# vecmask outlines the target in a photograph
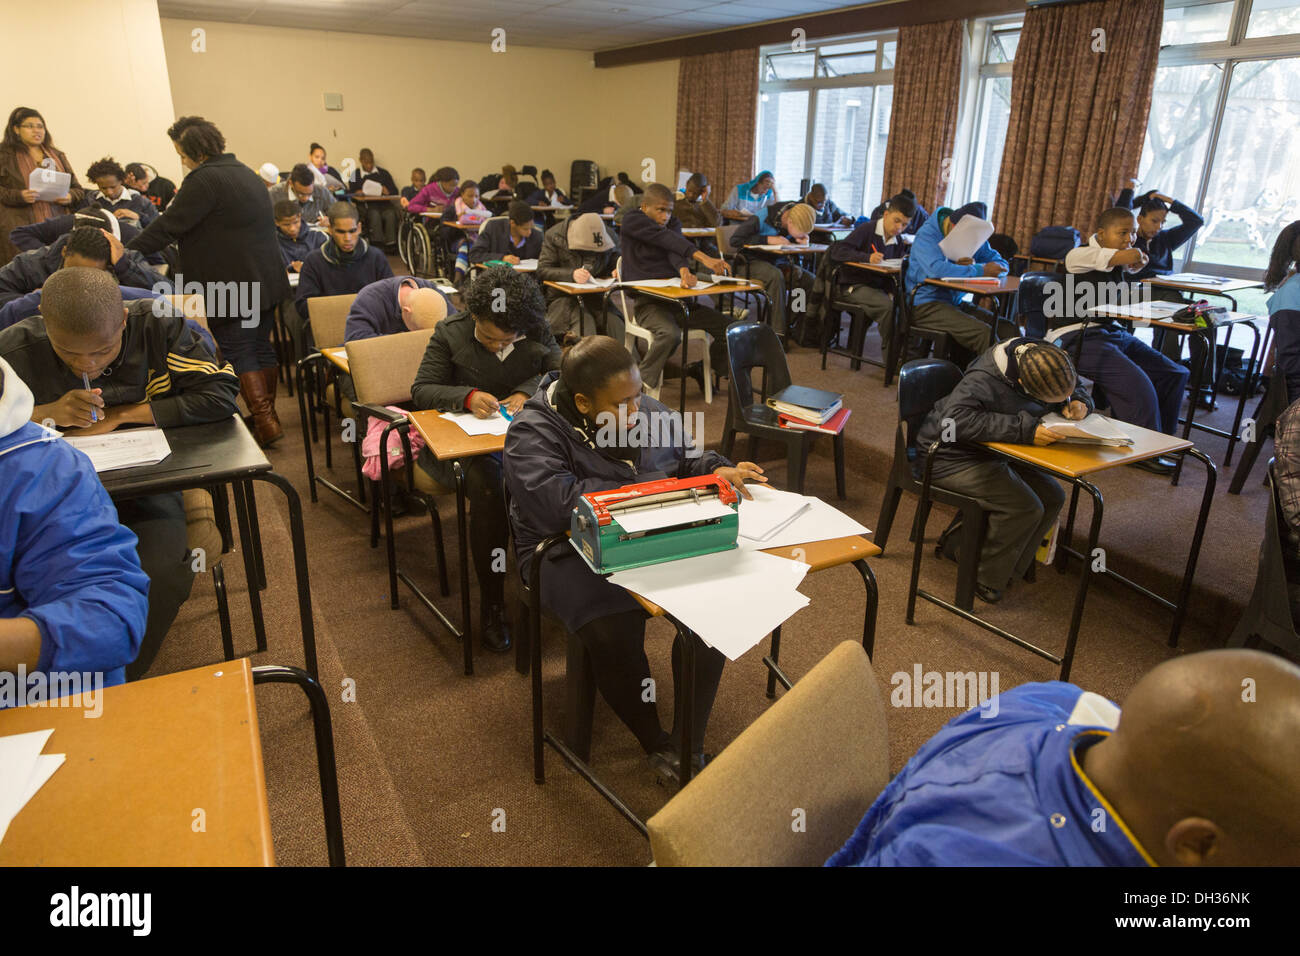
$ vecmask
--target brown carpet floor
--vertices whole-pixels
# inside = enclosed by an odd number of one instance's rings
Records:
[[[475,676],[462,675],[460,646],[404,591],[400,610],[390,610],[384,551],[368,548],[368,518],[324,489],[315,505],[309,499],[297,407],[281,388],[277,407],[288,434],[268,455],[303,497],[321,677],[331,701],[348,860],[353,865],[641,865],[650,861],[648,845],[607,803],[548,750],[548,782],[539,788],[532,780],[529,681],[514,671],[513,656],[475,652]],[[1141,674],[1172,655],[1223,646],[1252,589],[1266,502],[1260,465],[1241,497],[1227,496],[1228,471],[1222,468],[1189,612],[1178,649],[1166,645],[1172,614],[1112,581],[1095,580],[1087,603],[1072,681],[1121,702]],[[1054,666],[923,602],[911,627],[904,620],[911,551],[906,542],[915,500],[905,495],[886,554],[872,562],[881,587],[875,665],[881,683],[919,663],[925,671],[995,671],[1002,690],[1024,682],[1055,679]],[[1104,473],[1097,482],[1106,498],[1102,538],[1110,567],[1163,593],[1173,594],[1183,568],[1204,482],[1202,468],[1190,462],[1180,486],[1129,468]],[[260,687],[257,694],[276,855],[282,865],[321,865],[326,857],[309,713],[300,692],[288,685]],[[873,365],[854,373],[843,358],[832,357],[824,373],[813,351],[795,348],[789,358],[794,380],[844,392],[853,414],[847,426],[848,496],[838,506],[874,529],[892,452],[897,397]],[[808,576],[802,589],[812,602],[785,627],[781,662],[796,680],[841,641],[860,639],[864,592],[856,571],[845,567]],[[264,595],[270,650],[252,656],[255,663],[302,664],[287,507],[281,494],[259,484],[258,503],[269,585]],[[1004,627],[1058,652],[1063,648],[1078,566],[1066,576],[1039,566],[1036,583],[1017,585],[997,608],[976,607]],[[593,765],[638,813],[649,816],[668,799],[628,730],[598,701],[593,746]],[[718,752],[766,709],[764,643],[726,668],[709,728],[707,750]],[[157,674],[214,661],[221,656],[215,601],[209,580],[199,578],[152,671]],[[889,711],[892,769],[896,770],[957,710],[898,707]],[[402,566],[436,594],[428,516],[399,517],[396,544]],[[250,654],[255,647],[240,555],[225,557],[238,652]],[[646,641],[666,723],[671,719],[670,625],[652,620]],[[561,726],[564,691],[563,636],[548,628],[544,673],[549,725]],[[938,509],[929,521],[922,586],[951,596],[956,566],[934,559],[932,544],[949,517]],[[810,463],[806,491],[835,501],[829,441],[824,441]],[[442,503],[453,595],[438,604],[458,619],[454,502]],[[725,415],[725,392],[709,407],[691,384],[690,410],[704,410],[709,445],[716,448]],[[778,488],[785,482],[781,450],[768,444],[758,454]],[[1221,464],[1226,441],[1203,435],[1197,444]],[[334,481],[353,486],[350,458],[335,457]],[[1229,424],[1234,406],[1223,397],[1211,421]],[[355,680],[356,702],[342,702],[344,678]],[[1089,511],[1081,504],[1081,532]],[[873,332],[867,350],[879,349]]]

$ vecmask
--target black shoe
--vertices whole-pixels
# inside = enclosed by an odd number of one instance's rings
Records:
[[[1163,456],[1152,459],[1148,459],[1133,463],[1132,467],[1158,475],[1166,476],[1172,474],[1176,466],[1174,461],[1166,457]]]
[[[699,386],[702,393],[704,390],[704,373],[702,360],[689,364],[685,370],[685,375],[694,380]],[[715,373],[712,377],[714,390],[717,390],[717,377]]]
[[[995,604],[1001,601],[1004,595],[1003,591],[998,589],[992,588],[977,582],[974,589],[976,596],[980,598],[983,602],[990,604]]]
[[[505,653],[509,651],[512,645],[510,630],[505,618],[505,607],[500,604],[487,606],[481,630],[481,643],[484,649],[496,653]]]

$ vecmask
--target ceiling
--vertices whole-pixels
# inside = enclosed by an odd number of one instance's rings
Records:
[[[187,18],[259,25],[490,43],[494,28],[505,28],[507,44],[597,51],[750,25],[766,21],[865,5],[837,0],[157,0],[160,16],[175,19]]]

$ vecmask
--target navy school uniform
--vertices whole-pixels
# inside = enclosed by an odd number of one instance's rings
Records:
[[[98,190],[89,191],[86,195],[83,207],[97,207],[112,213],[119,209],[126,209],[139,215],[139,225],[143,229],[158,217],[159,210],[147,197],[132,189],[124,187],[116,200],[111,200]]]
[[[928,221],[930,214],[920,203],[915,202],[916,211],[902,233],[912,235],[917,234],[921,228]],[[879,204],[870,214],[870,219],[876,219],[882,216],[887,211],[888,205],[887,201]]]
[[[358,293],[370,283],[393,276],[391,267],[385,254],[361,238],[352,255],[344,259],[333,241],[328,241],[304,260],[295,297],[296,310],[300,320],[299,328],[291,330],[308,351],[314,347],[309,323],[308,298]]]
[[[522,259],[537,259],[541,251],[543,240],[543,232],[535,226],[521,242],[515,243],[510,231],[510,220],[506,217],[494,217],[483,224],[469,252],[469,262],[474,263],[484,263],[495,260],[500,260],[507,255],[514,255]]]
[[[1092,303],[1104,301],[1096,290],[1101,283],[1116,284],[1131,282],[1133,276],[1121,267],[1108,268],[1115,251],[1100,246],[1094,233],[1088,244],[1070,251],[1064,261],[1073,283],[1074,296],[1062,296],[1061,308],[1045,308],[1048,327],[1047,339],[1069,351],[1079,373],[1101,387],[1116,419],[1171,435],[1176,432],[1182,400],[1190,373],[1188,369],[1149,346],[1108,319],[1076,314],[1086,286],[1093,286]]]
[[[292,239],[277,228],[277,235],[278,245],[283,263],[287,271],[292,262],[296,261],[304,264],[311,253],[320,248],[328,241],[328,235],[312,227],[304,221],[296,239]]]
[[[1180,225],[1163,229],[1154,237],[1149,240],[1139,235],[1133,245],[1148,255],[1148,264],[1138,272],[1132,274],[1131,278],[1138,280],[1173,273],[1173,253],[1189,240],[1204,224],[1202,217],[1194,210],[1175,199],[1169,206],[1170,211],[1180,219]],[[1133,209],[1133,189],[1124,189],[1116,204],[1118,208]]]
[[[874,321],[879,328],[883,357],[890,354],[893,332],[894,290],[895,278],[872,271],[850,267],[840,269],[837,276],[839,288],[834,292],[837,299],[854,303],[862,308],[869,324]],[[907,246],[899,236],[889,240],[881,233],[881,219],[878,217],[861,223],[845,238],[831,243],[827,255],[832,263],[870,262],[872,254],[879,252],[887,259],[901,259],[907,255]],[[839,327],[836,319],[831,319],[837,331]]]
[[[346,320],[344,341],[353,341],[409,331],[402,318],[398,293],[403,286],[437,289],[437,284],[432,281],[411,276],[394,276],[371,283],[358,292]],[[454,312],[447,297],[439,291],[446,302],[448,317]]]

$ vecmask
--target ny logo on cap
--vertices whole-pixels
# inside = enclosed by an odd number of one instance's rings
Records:
[[[604,237],[603,232],[596,232],[592,234],[592,243],[598,248],[602,247]]]

